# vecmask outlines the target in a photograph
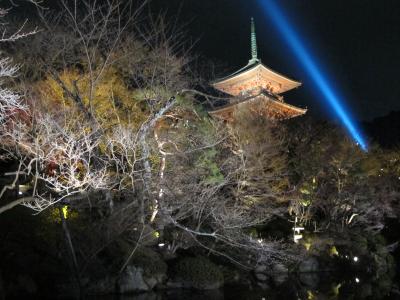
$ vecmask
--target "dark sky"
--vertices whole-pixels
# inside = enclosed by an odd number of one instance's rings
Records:
[[[284,9],[289,19],[313,53],[329,75],[330,82],[341,94],[357,119],[366,120],[385,115],[392,111],[400,111],[400,0],[274,0]],[[247,64],[250,57],[250,17],[255,17],[259,52],[259,56],[264,64],[279,72],[302,82],[303,86],[298,89],[284,94],[286,102],[300,106],[309,108],[309,112],[315,115],[323,115],[330,110],[324,100],[315,91],[315,86],[276,30],[274,26],[260,8],[260,2],[268,0],[150,0],[153,13],[162,10],[173,20],[184,25],[189,37],[196,42],[193,51],[216,62],[226,72],[237,70]],[[46,4],[54,4],[57,0],[46,0]],[[228,74],[219,72],[221,76]]]
[[[364,120],[384,115],[393,110],[400,110],[400,77],[398,73],[400,69],[400,1],[396,0],[275,0],[282,6],[299,33],[330,75],[331,83],[338,89],[358,119]],[[153,0],[153,7],[167,9],[169,15],[179,15],[180,22],[190,22],[185,28],[194,39],[200,38],[195,47],[195,51],[212,59],[223,62],[233,70],[244,66],[250,57],[249,41],[250,37],[250,17],[255,16],[260,57],[263,63],[277,71],[303,82],[303,86],[296,91],[287,93],[285,97],[287,102],[309,108],[311,113],[318,114],[327,110],[323,100],[314,93],[314,87],[307,75],[268,19],[262,12],[257,2],[265,0]]]

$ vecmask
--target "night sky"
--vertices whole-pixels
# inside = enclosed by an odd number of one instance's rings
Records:
[[[368,120],[385,115],[393,111],[400,111],[400,0],[275,0],[282,7],[297,31],[312,51],[316,60],[323,65],[323,69],[329,74],[330,82],[344,98],[347,105],[357,120]],[[188,37],[194,44],[193,53],[216,62],[216,76],[224,76],[246,65],[250,57],[250,18],[254,17],[256,22],[259,56],[264,64],[276,71],[304,83],[299,89],[284,94],[286,102],[302,107],[307,107],[312,115],[317,116],[328,117],[330,112],[324,100],[315,91],[315,85],[309,80],[305,71],[287,47],[283,39],[277,32],[274,26],[260,8],[260,2],[267,0],[150,0],[152,14],[162,11],[174,22],[183,24]],[[52,6],[59,0],[45,0],[46,5]]]
[[[387,114],[391,111],[400,110],[400,85],[398,73],[400,69],[400,0],[275,0],[284,8],[292,23],[296,25],[296,29],[328,73],[332,83],[340,92],[358,120],[367,120]],[[290,52],[282,38],[276,31],[274,26],[262,12],[257,0],[154,0],[153,7],[167,10],[169,16],[178,15],[178,20],[186,24],[186,30],[193,40],[197,40],[194,51],[215,61],[233,71],[247,64],[250,57],[250,16],[255,17],[259,51],[259,55],[263,63],[277,71],[302,82],[303,86],[297,90],[285,94],[285,100],[290,103],[309,108],[311,114],[317,115],[329,111],[321,98],[314,91],[313,83],[308,80],[308,76]]]

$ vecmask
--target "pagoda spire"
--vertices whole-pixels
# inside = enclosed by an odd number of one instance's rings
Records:
[[[256,35],[254,18],[252,16],[251,21],[251,53],[252,57],[250,61],[249,60],[249,64],[253,64],[258,62],[259,61],[258,57],[257,42]]]

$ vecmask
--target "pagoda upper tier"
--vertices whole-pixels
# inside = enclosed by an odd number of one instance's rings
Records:
[[[261,61],[257,61],[257,62],[250,64],[234,73],[211,84],[213,87],[225,93],[235,96],[239,96],[250,93],[253,94],[257,94],[263,89],[275,94],[280,94],[295,88],[299,87],[301,83],[282,75],[277,72],[272,70],[261,63]]]
[[[272,119],[286,119],[291,118],[305,114],[307,110],[285,103],[281,94],[285,92],[301,86],[301,83],[272,70],[263,64],[258,57],[254,20],[252,18],[251,23],[251,51],[252,57],[247,65],[234,73],[212,83],[212,86],[216,89],[232,96],[228,104],[209,113],[213,116],[225,120],[230,121],[234,120],[234,111],[245,107],[249,108],[253,111]]]

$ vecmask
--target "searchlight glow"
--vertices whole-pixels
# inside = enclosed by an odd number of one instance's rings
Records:
[[[360,132],[357,128],[343,104],[343,100],[339,97],[335,93],[329,82],[315,62],[312,58],[311,52],[306,47],[287,19],[278,5],[272,0],[258,0],[265,14],[271,19],[302,66],[307,72],[310,77],[314,82],[319,91],[334,111],[353,139],[364,151],[367,151],[367,146],[365,141]]]

